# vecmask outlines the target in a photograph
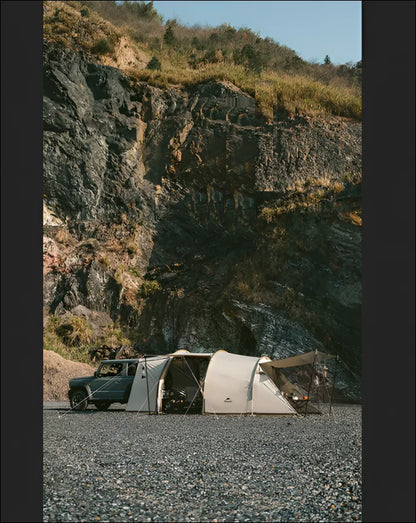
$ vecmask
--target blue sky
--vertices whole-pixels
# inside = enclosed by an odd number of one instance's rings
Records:
[[[184,25],[216,26],[227,23],[237,28],[246,26],[259,33],[261,37],[270,37],[280,44],[289,47],[305,60],[322,63],[326,54],[334,64],[342,64],[361,60],[361,2],[357,1],[244,1],[174,1],[154,1],[154,6],[165,20],[175,18]]]

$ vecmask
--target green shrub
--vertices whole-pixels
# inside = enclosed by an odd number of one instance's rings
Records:
[[[110,267],[110,261],[107,255],[103,255],[99,260],[101,264],[105,267]]]
[[[213,50],[208,50],[203,57],[203,61],[211,63],[217,63],[223,61],[223,56],[222,51],[218,49],[219,50],[211,49]]]
[[[137,267],[131,267],[130,266],[129,271],[132,275],[136,277],[141,278],[143,277],[139,268]]]
[[[100,343],[106,345],[110,347],[116,347],[122,345],[131,345],[131,340],[127,337],[124,334],[120,327],[115,325],[111,325],[104,329],[104,336],[100,339]]]
[[[141,291],[141,296],[144,297],[148,297],[153,294],[162,289],[160,283],[155,280],[145,280],[142,284],[140,291]]]
[[[93,340],[93,331],[89,323],[85,318],[77,316],[71,316],[69,324],[62,324],[57,332],[59,334],[61,331],[62,335],[62,339],[65,344],[70,346],[79,347],[83,345],[90,344]]]
[[[162,67],[161,68],[161,64],[157,57],[153,56],[149,62],[146,67],[147,69],[152,70],[161,71]]]
[[[56,334],[49,332],[45,332],[43,340],[43,350],[50,350],[58,354],[64,358],[68,360],[75,361],[83,363],[91,363],[90,353],[89,353],[91,346],[77,347],[69,347],[64,344]]]
[[[93,46],[91,50],[94,53],[100,55],[109,54],[114,52],[114,45],[106,39],[102,39],[98,40]]]
[[[88,7],[82,7],[80,11],[81,16],[88,18],[90,15],[90,9],[89,11]]]
[[[43,335],[43,346],[44,350],[52,350],[66,359],[80,362],[89,363],[90,359],[89,355],[90,343],[92,340],[92,331],[89,325],[85,326],[84,322],[88,323],[84,318],[80,318],[74,321],[72,317],[69,323],[65,323],[64,317],[59,316],[49,316]],[[77,335],[81,341],[91,340],[83,345],[72,345],[72,335],[77,342],[76,337]]]

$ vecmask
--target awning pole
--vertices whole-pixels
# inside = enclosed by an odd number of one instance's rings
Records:
[[[147,396],[148,408],[148,415],[150,415],[150,397],[149,393],[148,376],[147,357],[146,353],[144,356],[145,361],[146,377]]]
[[[336,361],[334,373],[334,379],[333,384],[330,401],[330,413],[332,413],[332,404],[335,387],[336,381],[337,369],[339,357],[340,356],[336,355]]]
[[[314,376],[316,357],[317,359],[317,350],[315,350],[315,354],[313,362],[313,366],[312,368],[310,381],[309,385],[308,394],[306,402],[305,411],[305,417],[307,413],[308,404],[311,390],[313,377]]]

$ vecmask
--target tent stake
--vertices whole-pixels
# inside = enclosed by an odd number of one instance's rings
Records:
[[[332,413],[332,406],[333,398],[335,387],[336,381],[337,369],[339,357],[338,353],[336,356],[336,361],[334,373],[334,378],[333,385],[331,393],[330,404],[330,413]]]
[[[148,376],[147,357],[146,353],[144,356],[145,361],[146,377],[147,396],[148,408],[148,415],[150,415],[150,398],[149,393]]]
[[[306,402],[305,411],[305,416],[307,415],[307,411],[309,400],[312,384],[313,376],[314,378],[315,368],[315,364],[317,356],[317,350],[315,350],[315,352],[312,369],[311,374],[311,376],[308,390],[308,394]]]

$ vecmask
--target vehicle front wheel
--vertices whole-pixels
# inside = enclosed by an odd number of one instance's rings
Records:
[[[95,406],[98,410],[103,411],[107,410],[111,404],[111,402],[105,401],[100,401],[95,403]]]
[[[87,396],[87,395],[84,391],[80,390],[76,390],[71,394],[70,399],[70,403],[71,407],[73,410],[82,411],[86,409],[88,405]]]

